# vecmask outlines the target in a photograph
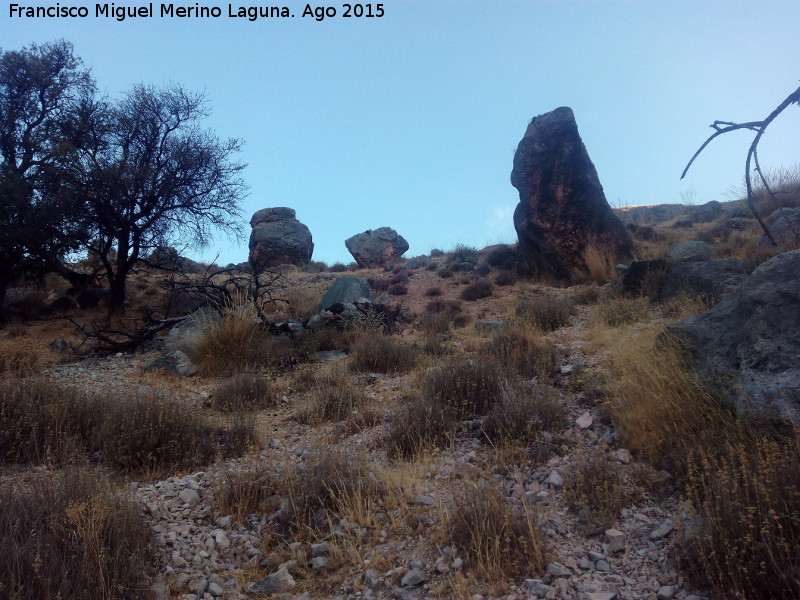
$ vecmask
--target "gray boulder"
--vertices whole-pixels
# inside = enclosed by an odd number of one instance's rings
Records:
[[[197,373],[198,368],[185,353],[179,350],[173,350],[160,358],[147,365],[144,369],[147,372],[157,370],[161,370],[185,377],[193,375]]]
[[[723,208],[720,202],[713,200],[704,204],[695,206],[690,205],[686,207],[686,211],[689,217],[696,223],[711,222],[723,215]]]
[[[667,326],[667,335],[678,342],[687,351],[704,386],[712,393],[728,401],[739,415],[762,423],[783,425],[800,420],[800,338],[797,334],[800,329],[800,249],[777,256],[756,268],[735,291],[723,299],[711,310]]]
[[[362,299],[372,300],[372,291],[369,285],[364,279],[346,276],[337,279],[325,293],[320,304],[320,311],[328,310],[336,304],[352,304]]]
[[[180,256],[178,252],[175,248],[168,246],[162,246],[155,249],[148,257],[147,262],[154,267],[170,271],[179,271],[185,273],[201,273],[207,270],[205,266],[193,260]]]
[[[221,318],[220,314],[214,309],[209,307],[204,307],[195,311],[184,319],[170,330],[165,339],[165,349],[169,352],[178,350],[186,354],[191,354],[195,349],[198,342],[204,331],[216,324]]]
[[[687,261],[701,261],[710,260],[712,253],[712,249],[706,242],[700,241],[685,241],[679,243],[674,246],[670,253],[670,257],[674,262]]]
[[[314,246],[311,234],[307,226],[297,220],[294,209],[283,207],[275,207],[258,210],[249,221],[252,228],[249,243],[249,262],[257,273],[269,268],[284,264],[303,266],[310,262]]]
[[[633,246],[628,232],[607,202],[596,170],[580,137],[572,110],[567,107],[560,107],[531,121],[515,153],[510,183],[518,190],[520,201],[514,212],[514,225],[518,235],[520,259],[527,263],[532,275],[558,280],[569,281],[573,273],[587,270],[585,255],[590,245],[611,256],[615,262],[629,259]]]
[[[775,241],[781,246],[787,246],[800,243],[800,208],[779,208],[770,214],[765,221]],[[765,245],[762,241],[761,245]]]
[[[709,303],[715,303],[738,287],[744,280],[747,274],[746,265],[741,261],[732,257],[720,260],[710,261],[688,261],[679,262],[671,267],[660,293],[661,301],[667,301],[682,295],[692,295],[704,297]]]
[[[361,268],[378,268],[392,265],[409,247],[408,242],[393,229],[388,227],[382,227],[374,230],[369,230],[351,237],[344,242],[346,247]]]

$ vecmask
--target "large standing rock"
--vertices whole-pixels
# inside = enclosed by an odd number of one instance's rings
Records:
[[[328,310],[336,304],[352,304],[362,299],[372,300],[372,291],[370,285],[363,279],[347,276],[337,279],[325,293],[320,304],[320,311]]]
[[[739,415],[746,416],[760,422],[785,424],[789,421],[800,422],[800,338],[797,334],[800,329],[800,249],[777,256],[761,265],[734,291],[708,312],[693,316],[668,326],[668,335],[680,342],[691,354],[694,368],[704,385],[713,393],[729,400]]]
[[[388,227],[382,227],[374,230],[369,230],[351,237],[345,241],[345,245],[361,268],[375,268],[389,266],[409,248],[408,242],[393,229]]]
[[[307,226],[295,219],[296,214],[294,209],[283,207],[275,207],[258,210],[249,221],[252,228],[249,244],[249,260],[255,271],[260,272],[268,268],[284,264],[303,266],[311,260],[314,246],[310,231]]]
[[[628,233],[607,202],[595,168],[580,137],[572,110],[566,106],[533,118],[516,150],[510,182],[519,191],[520,201],[514,213],[514,224],[518,235],[520,255],[535,275],[567,280],[573,272],[586,270],[585,253],[589,244],[612,255],[616,261],[630,258],[632,243]]]

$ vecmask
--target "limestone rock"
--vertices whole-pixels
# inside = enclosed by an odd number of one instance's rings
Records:
[[[587,270],[585,253],[589,244],[611,255],[615,261],[630,259],[632,242],[626,229],[607,203],[597,172],[580,137],[572,110],[566,106],[533,118],[518,146],[511,175],[511,183],[519,191],[520,201],[514,213],[514,223],[519,239],[519,254],[535,275],[567,281],[573,272]]]
[[[256,212],[250,220],[250,224],[252,228],[249,244],[249,261],[255,271],[260,272],[271,267],[286,264],[301,266],[307,264],[311,259],[314,246],[311,233],[307,226],[296,219],[296,214],[293,209],[284,207],[276,207],[263,209]]]
[[[800,339],[797,335],[800,323],[800,249],[777,256],[756,268],[735,291],[723,299],[711,310],[667,326],[667,334],[683,346],[693,362],[693,368],[706,388],[716,396],[730,400],[737,413],[757,421],[784,424],[789,420],[800,421]]]
[[[409,247],[408,242],[393,229],[385,226],[374,230],[369,230],[351,237],[345,241],[345,245],[361,268],[378,268],[392,265]]]

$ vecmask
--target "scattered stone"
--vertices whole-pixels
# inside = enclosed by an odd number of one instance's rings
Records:
[[[589,411],[585,411],[584,413],[580,415],[576,421],[577,426],[582,429],[586,429],[590,427],[593,423],[593,417]]]
[[[555,487],[561,487],[565,484],[563,478],[557,469],[552,469],[548,477],[545,482]]]
[[[672,520],[667,519],[655,530],[650,533],[649,539],[655,541],[663,538],[667,536],[674,528],[674,524]]]
[[[605,531],[605,534],[608,540],[608,552],[615,553],[624,551],[626,543],[625,534],[617,529],[612,528]]]
[[[309,564],[314,571],[319,570],[326,569],[330,568],[330,560],[325,556],[319,556],[312,558]]]
[[[426,582],[430,579],[423,570],[419,569],[412,569],[401,578],[401,587],[416,587]]]
[[[674,597],[677,590],[677,586],[660,586],[657,592],[657,600],[670,600]]]
[[[197,373],[198,368],[185,353],[180,350],[174,350],[147,365],[144,370],[148,372],[157,370],[161,370],[185,377],[191,376]]]
[[[504,330],[508,328],[508,322],[504,320],[490,320],[486,321],[476,321],[474,324],[475,329],[478,331],[485,332]]]
[[[190,488],[186,488],[179,493],[179,497],[181,501],[188,505],[193,506],[197,505],[200,501],[200,497],[197,491]]]
[[[567,567],[560,563],[556,562],[550,562],[546,568],[546,572],[550,575],[555,578],[570,577],[572,573]]]
[[[283,567],[277,571],[269,575],[258,581],[252,583],[247,587],[248,594],[274,594],[286,592],[295,587],[296,583],[287,569]]]
[[[630,452],[627,449],[621,448],[615,451],[615,455],[618,460],[624,464],[629,464],[632,462],[633,458]]]
[[[602,591],[600,592],[588,592],[583,594],[582,600],[618,600],[618,593],[611,591]]]
[[[436,506],[436,501],[432,497],[423,495],[418,495],[413,498],[413,502],[420,505],[429,506]]]

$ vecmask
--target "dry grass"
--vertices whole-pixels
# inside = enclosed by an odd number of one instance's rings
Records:
[[[444,404],[423,398],[416,398],[402,408],[392,421],[386,443],[387,452],[391,457],[412,458],[419,455],[432,448],[441,448],[449,446],[453,439],[459,421],[453,408]]]
[[[144,600],[150,597],[148,577],[152,572],[154,551],[151,532],[139,516],[139,507],[113,490],[105,477],[69,471],[40,481],[30,490],[20,488],[0,490],[0,543],[4,549],[0,556],[0,597],[18,600],[40,600],[48,598],[79,598],[89,600]]]
[[[555,391],[549,388],[538,387],[531,393],[505,389],[502,401],[495,406],[483,423],[483,433],[492,445],[498,447],[518,444],[527,445],[537,439],[543,431],[558,433],[563,429],[567,411]]]
[[[515,507],[509,504],[498,487],[488,482],[468,482],[464,490],[453,498],[453,510],[448,519],[449,540],[464,556],[467,567],[481,580],[491,581],[506,580],[511,576],[539,574],[544,570],[548,560],[544,536],[538,526],[536,514],[530,506]]]
[[[8,446],[1,457],[3,461],[21,463],[62,463],[68,460],[95,455],[107,466],[126,471],[159,473],[181,468],[186,468],[212,461],[218,453],[229,455],[240,453],[255,440],[253,426],[238,423],[226,428],[215,427],[206,423],[189,408],[162,398],[128,396],[110,397],[89,395],[53,382],[34,380],[0,385],[0,433],[8,439]]]
[[[604,325],[616,328],[648,320],[650,315],[648,302],[643,298],[631,298],[619,297],[597,305],[594,315],[597,320]]]
[[[584,259],[588,272],[589,280],[599,285],[603,285],[610,282],[616,281],[618,274],[616,266],[617,262],[614,253],[603,248],[599,245],[594,243],[588,245],[584,253]]]
[[[312,399],[295,413],[295,417],[302,423],[317,425],[327,422],[344,420],[351,416],[364,403],[365,397],[362,389],[356,386],[353,381],[346,373],[338,372],[333,372],[317,378],[312,389]]]
[[[607,454],[595,451],[579,453],[576,460],[577,466],[566,474],[564,490],[565,497],[571,509],[577,513],[584,530],[589,533],[606,530],[618,519],[627,499],[626,489],[623,480],[619,463]]]
[[[486,415],[502,398],[503,390],[497,370],[492,363],[461,359],[452,361],[436,369],[428,375],[423,383],[423,395],[431,401],[453,408],[458,418]]]
[[[374,372],[388,374],[400,374],[409,372],[415,365],[418,357],[418,351],[413,347],[378,333],[374,333],[370,335],[364,335],[353,344],[352,349],[353,358],[350,364],[351,370],[358,372]]]
[[[0,341],[0,375],[5,374],[20,376],[25,376],[35,372],[39,362],[39,357],[37,351],[33,348],[24,340],[18,337],[13,339]]]
[[[550,342],[543,340],[537,330],[530,327],[518,326],[512,329],[495,333],[492,339],[482,347],[481,354],[492,358],[503,372],[512,376],[517,375],[525,378],[538,377],[545,379],[550,378],[556,372],[558,365],[558,353],[555,347]]]
[[[205,330],[199,340],[192,353],[191,359],[197,365],[199,375],[212,376],[240,371],[277,363],[286,351],[278,346],[277,342],[269,338],[266,333],[258,324],[238,315],[226,315],[225,317]]]
[[[241,374],[220,383],[216,388],[211,398],[211,406],[216,410],[227,412],[262,410],[276,405],[278,400],[274,387],[263,377],[251,374]]]
[[[468,301],[473,301],[486,298],[491,297],[493,290],[493,284],[488,280],[484,279],[480,279],[471,283],[461,291],[461,298]]]
[[[523,323],[530,324],[547,333],[568,325],[572,316],[576,314],[575,302],[568,298],[559,298],[544,296],[532,299],[521,299],[516,305],[516,317]]]

